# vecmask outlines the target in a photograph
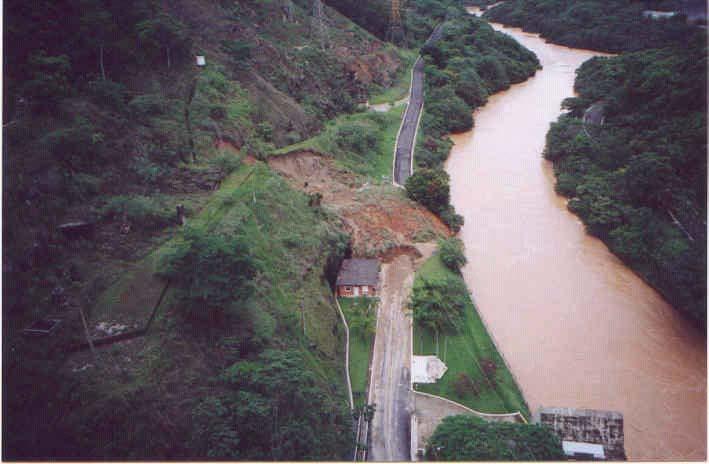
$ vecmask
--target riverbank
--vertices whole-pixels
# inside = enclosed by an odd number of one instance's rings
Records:
[[[451,177],[451,201],[467,221],[460,232],[469,264],[462,271],[482,317],[515,375],[532,411],[543,405],[620,411],[625,418],[626,450],[630,459],[703,459],[706,453],[706,338],[677,314],[665,301],[608,251],[602,242],[587,235],[581,222],[567,210],[565,199],[555,194],[552,166],[541,157],[549,124],[559,116],[561,100],[573,96],[574,69],[596,53],[548,44],[534,34],[494,25],[536,53],[544,68],[533,78],[489,99],[488,104],[475,113],[476,129],[452,137],[455,144],[445,168]]]
[[[471,299],[467,296],[460,324],[453,330],[442,331],[438,336],[430,328],[414,323],[413,344],[414,355],[435,355],[446,364],[447,370],[443,377],[431,384],[416,384],[414,389],[450,399],[477,411],[488,413],[507,413],[520,412],[529,420],[530,412],[522,395],[515,381],[489,335]],[[462,280],[461,276],[448,269],[442,262],[438,254],[434,255],[426,261],[416,273],[414,287],[420,286],[426,281]]]

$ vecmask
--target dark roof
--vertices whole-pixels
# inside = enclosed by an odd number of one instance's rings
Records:
[[[375,259],[347,259],[343,261],[337,280],[336,285],[363,285],[376,286],[378,283],[379,269],[379,261]]]

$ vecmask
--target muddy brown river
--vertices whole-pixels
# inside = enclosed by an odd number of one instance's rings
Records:
[[[532,411],[541,406],[573,407],[621,411],[625,421],[625,447],[629,460],[667,459],[698,460],[706,459],[706,337],[684,320],[658,294],[611,254],[602,242],[586,234],[580,220],[566,209],[566,200],[555,194],[552,166],[541,157],[548,125],[560,115],[560,101],[573,94],[574,69],[596,53],[553,45],[521,30],[496,26],[536,53],[544,67],[535,77],[491,98],[487,105],[475,113],[475,130],[454,137],[455,146],[445,167],[451,176],[452,203],[466,221],[460,235],[465,243],[468,263],[463,273],[484,320],[515,375]]]

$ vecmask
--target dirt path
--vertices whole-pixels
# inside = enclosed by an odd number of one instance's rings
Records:
[[[371,426],[371,440],[369,460],[382,461],[410,461],[410,415],[412,409],[410,403],[411,327],[412,321],[407,308],[407,303],[414,278],[415,267],[431,255],[436,246],[428,244],[416,246],[422,257],[414,258],[409,255],[401,255],[382,265],[382,289],[380,294],[381,302],[379,310],[372,366],[372,376],[369,402],[377,405]]]

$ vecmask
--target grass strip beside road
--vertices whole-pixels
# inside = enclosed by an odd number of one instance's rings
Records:
[[[435,333],[429,329],[414,323],[414,355],[437,355],[446,365],[448,369],[442,378],[433,384],[416,384],[415,388],[420,391],[444,397],[476,410],[487,413],[507,413],[519,411],[529,420],[530,413],[526,403],[512,375],[497,350],[471,300],[467,298],[463,320],[456,333],[447,333],[443,332],[439,335],[438,350],[436,346]],[[425,263],[417,273],[414,286],[420,285],[422,279],[463,278],[444,266],[437,253]],[[479,394],[469,393],[463,396],[457,394],[454,384],[461,374],[466,374],[481,385]],[[497,367],[494,377],[495,381],[491,382],[487,379],[481,367],[485,360],[492,360]]]
[[[411,70],[418,56],[418,50],[397,49],[403,65],[394,82],[390,87],[378,89],[369,97],[369,104],[376,104],[393,103],[407,97],[409,92],[411,80]]]
[[[366,405],[366,395],[369,379],[369,364],[374,342],[376,323],[376,307],[379,299],[362,297],[360,298],[339,298],[338,300],[350,327],[350,371],[355,407]]]
[[[398,105],[387,112],[379,113],[372,111],[343,115],[327,123],[319,134],[307,140],[275,150],[270,156],[277,156],[298,151],[305,151],[310,150],[333,155],[337,163],[354,173],[370,177],[377,181],[381,180],[388,183],[391,179],[395,144],[405,105]],[[338,131],[342,126],[357,122],[370,123],[377,128],[377,142],[374,150],[369,151],[363,155],[340,149],[337,142]]]

